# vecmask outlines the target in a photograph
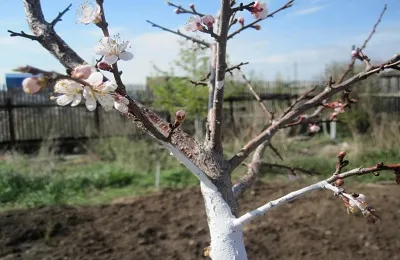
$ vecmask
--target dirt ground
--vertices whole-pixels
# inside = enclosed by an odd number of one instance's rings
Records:
[[[198,188],[180,190],[167,190],[154,195],[134,199],[126,198],[109,205],[91,206],[63,206],[5,212],[0,214],[0,259],[30,259],[34,260],[57,259],[94,259],[98,260],[153,259],[208,259],[202,256],[203,250],[209,243],[209,239],[203,202]],[[378,211],[382,219],[381,224],[377,225],[367,224],[364,218],[347,215],[342,202],[327,191],[318,191],[276,209],[245,227],[245,238],[249,259],[364,259],[400,259],[400,186],[389,185],[348,186],[349,191],[355,191],[366,194],[370,202]],[[272,184],[256,184],[252,191],[248,191],[240,202],[243,211],[251,209],[294,189],[306,185],[297,183],[276,183]]]

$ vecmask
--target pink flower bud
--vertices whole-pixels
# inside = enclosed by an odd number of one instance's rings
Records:
[[[212,28],[215,21],[214,17],[211,15],[206,15],[201,18],[201,22],[209,28],[207,29],[211,29]]]
[[[71,76],[75,78],[84,79],[85,79],[89,78],[90,74],[95,70],[94,67],[93,67],[89,65],[79,65],[72,71]]]
[[[240,17],[239,16],[238,21],[243,27],[244,24],[244,20],[245,22],[244,17]]]
[[[351,53],[351,55],[354,59],[355,58],[359,57],[359,52],[357,50],[353,50]]]
[[[102,61],[100,62],[99,62],[97,66],[98,68],[98,69],[106,71],[110,71],[111,73],[112,69],[112,66],[103,61]]]
[[[185,118],[186,115],[185,112],[186,111],[180,110],[176,112],[176,122],[180,123],[179,124],[183,122]]]
[[[22,83],[23,91],[28,94],[33,94],[41,90],[42,87],[41,87],[39,79],[35,77],[28,77],[30,78],[25,78]]]
[[[314,124],[310,124],[309,127],[310,132],[315,133],[319,132],[320,131],[320,127],[318,125]]]

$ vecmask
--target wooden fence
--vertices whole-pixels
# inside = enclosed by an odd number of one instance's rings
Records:
[[[92,138],[116,136],[137,135],[141,132],[134,127],[118,113],[105,112],[101,107],[92,112],[88,111],[83,104],[76,107],[64,106],[66,107],[57,106],[55,102],[49,99],[50,93],[43,93],[36,95],[29,95],[19,92],[12,93],[2,91],[0,95],[0,146],[12,146],[23,143],[40,142],[44,140],[53,140],[74,141]],[[225,123],[227,128],[234,129],[238,126],[243,126],[254,120],[254,116],[263,117],[262,113],[257,113],[258,105],[250,93],[243,93],[242,95],[225,98]],[[396,80],[395,87],[389,86],[391,91],[383,94],[372,94],[374,110],[382,112],[394,112],[400,114],[400,80]],[[270,93],[270,86],[263,86],[256,90],[265,102],[266,106],[276,111],[276,107],[285,107],[296,97],[302,88],[286,88],[287,93]],[[193,125],[185,124],[189,131],[193,130]],[[135,93],[130,93],[131,96],[136,97]]]

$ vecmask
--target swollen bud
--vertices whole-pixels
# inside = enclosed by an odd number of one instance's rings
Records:
[[[111,73],[112,69],[112,66],[103,61],[102,61],[100,62],[99,62],[97,66],[98,68],[98,69],[106,71],[110,71]]]
[[[176,112],[175,117],[174,128],[178,127],[184,120],[186,115],[185,112],[186,111],[180,110]]]
[[[244,25],[244,20],[245,22],[244,17],[240,17],[239,16],[238,21],[243,27]]]
[[[181,12],[182,11],[178,8],[174,10],[175,14],[180,14]]]
[[[195,5],[193,3],[188,6],[192,9],[196,8],[195,7]]]
[[[359,53],[358,50],[354,50],[351,52],[351,56],[354,58],[358,58],[359,57]]]
[[[45,86],[46,82],[44,78],[43,79],[35,77],[28,77],[23,80],[22,85],[23,91],[28,94],[33,94],[38,92]]]
[[[346,155],[346,152],[342,151],[338,153],[338,159],[343,160],[343,159]]]
[[[344,184],[344,180],[340,178],[336,180],[335,181],[335,185],[338,187],[342,186]]]
[[[261,28],[261,26],[257,24],[252,26],[255,30],[260,30]]]

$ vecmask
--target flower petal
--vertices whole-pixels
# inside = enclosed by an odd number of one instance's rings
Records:
[[[106,50],[105,46],[101,45],[98,45],[94,47],[94,50],[95,54],[100,55],[104,55],[109,52],[106,51]]]
[[[93,74],[92,72],[87,80],[87,82],[93,86],[97,86],[103,83],[103,74],[99,72],[93,72]]]
[[[69,80],[58,80],[54,88],[54,92],[56,93],[67,94],[71,94],[76,91],[78,90],[82,90],[83,88],[79,83]]]
[[[86,86],[83,91],[83,96],[86,100],[85,102],[86,108],[90,111],[94,111],[96,109],[97,105],[96,100],[92,91],[90,88],[91,87]]]
[[[117,89],[117,85],[113,82],[109,81],[106,81],[104,84],[104,91],[108,92],[112,92],[116,90]]]
[[[120,112],[124,114],[128,112],[128,108],[127,105],[123,104],[124,103],[114,102],[114,106],[116,110],[117,109]]]
[[[74,97],[73,95],[63,94],[65,95],[58,96],[56,101],[58,105],[63,106],[67,105],[73,101]]]
[[[109,94],[103,94],[95,93],[95,96],[96,98],[104,109],[106,111],[111,111],[114,105],[114,97]]]
[[[82,99],[82,95],[80,94],[76,94],[78,95],[74,95],[73,102],[72,100],[71,106],[75,106],[79,105]]]
[[[104,61],[108,64],[111,65],[117,62],[118,58],[118,56],[116,55],[107,55],[104,57]]]
[[[130,52],[124,51],[119,54],[119,59],[126,61],[130,60],[135,56]]]
[[[119,48],[120,52],[124,52],[126,49],[130,47],[130,42],[128,41],[127,41],[123,42],[123,43],[119,45]]]

